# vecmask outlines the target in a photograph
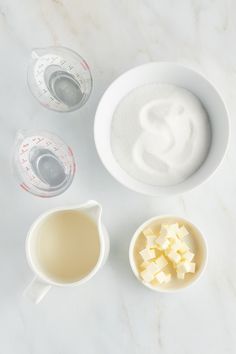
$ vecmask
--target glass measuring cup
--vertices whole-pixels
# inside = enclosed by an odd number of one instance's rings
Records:
[[[25,190],[37,196],[44,197],[52,197],[63,193],[72,183],[76,168],[75,161],[71,148],[58,137],[56,135],[43,131],[30,132],[24,131],[19,131],[16,138],[14,154],[14,163],[15,171],[21,187]]]
[[[61,112],[68,112],[76,110],[85,104],[89,97],[92,89],[92,76],[87,62],[78,54],[72,50],[64,47],[46,47],[48,48],[34,49],[31,54],[31,58],[28,70],[28,83],[30,90],[36,99],[45,107],[49,109]]]

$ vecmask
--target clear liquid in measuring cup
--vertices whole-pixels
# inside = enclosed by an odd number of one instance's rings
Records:
[[[68,112],[73,111],[83,106],[86,102],[90,95],[92,87],[92,76],[87,62],[75,52],[67,48],[61,47],[47,47],[49,48],[36,49],[32,51],[31,59],[28,72],[28,83],[32,93],[44,107],[61,112]]]
[[[61,70],[59,67],[54,66],[50,65],[45,71],[45,76],[48,88],[53,96],[57,99],[62,102],[69,107],[73,107],[81,102],[84,96],[79,82],[71,74]]]
[[[72,150],[58,137],[47,132],[29,133],[19,132],[17,138],[14,159],[17,174],[20,180],[20,184],[23,189],[28,191],[35,195],[43,197],[51,197],[60,194],[68,188],[72,182],[75,171],[75,162]]]
[[[56,187],[62,185],[66,181],[67,177],[64,166],[62,164],[55,154],[53,154],[50,150],[42,148],[34,148],[30,151],[30,155],[29,157],[31,166],[33,171],[38,178],[43,182],[47,184],[51,187]]]

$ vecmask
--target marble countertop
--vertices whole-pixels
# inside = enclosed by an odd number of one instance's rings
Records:
[[[186,0],[145,0],[99,0],[24,0],[18,1],[0,0],[0,101],[1,105],[0,194],[0,284],[0,353],[9,354],[118,354],[122,353],[133,354],[199,354],[206,353],[223,354],[236,352],[236,234],[236,124],[234,118],[236,114],[236,1]],[[119,74],[141,63],[162,60],[174,61],[185,64],[202,72],[214,83],[224,97],[232,119],[232,137],[230,147],[224,162],[218,171],[206,184],[180,197],[154,198],[139,195],[123,187],[110,176],[101,163],[96,152],[93,139],[93,120],[98,101],[106,88]],[[89,199],[98,200],[103,206],[103,219],[110,233],[111,241],[111,252],[108,262],[92,281],[78,288],[62,289],[54,288],[39,306],[35,306],[22,297],[22,292],[33,276],[25,259],[24,243],[27,231],[36,217],[51,207],[78,204]],[[131,272],[128,261],[128,247],[132,234],[145,219],[161,213],[178,214],[195,222],[204,233],[209,244],[209,263],[204,277],[194,286],[183,292],[165,295],[152,292],[139,284]],[[75,152],[78,163],[78,172],[70,189],[59,197],[44,199],[34,197],[19,188],[12,174],[10,160],[16,132],[20,128],[41,128],[53,131],[68,141]],[[92,69],[95,84],[93,93],[89,101],[81,110],[65,115],[45,110],[35,101],[27,88],[26,79],[27,66],[32,48],[62,44],[77,51],[88,60]]]

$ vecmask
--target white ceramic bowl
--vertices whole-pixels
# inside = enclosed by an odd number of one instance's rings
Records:
[[[96,112],[94,127],[94,134],[96,147],[101,160],[104,165],[114,178],[127,187],[135,191],[145,194],[154,196],[179,194],[192,189],[208,179],[220,164],[224,156],[229,142],[230,128],[228,113],[222,98],[212,84],[202,75],[191,69],[175,63],[155,62],[139,66],[128,71],[115,80],[108,88],[101,99]],[[110,141],[110,130],[113,114],[120,101],[132,90],[142,85],[155,82],[171,84],[179,86],[189,90],[199,98],[207,111],[209,116],[212,132],[212,140],[209,153],[205,161],[196,172],[183,182],[176,185],[168,186],[156,186],[143,183],[135,179],[126,173],[120,166],[115,159],[112,153]]]
[[[177,216],[169,215],[160,215],[152,218],[143,223],[136,231],[131,240],[129,250],[129,257],[130,265],[136,278],[144,285],[150,289],[159,292],[174,292],[185,289],[196,282],[202,275],[205,269],[207,264],[208,254],[206,241],[203,235],[195,225],[189,221],[183,218]],[[137,252],[137,248],[135,251],[136,244],[137,246],[137,241],[141,235],[142,231],[150,226],[154,230],[163,223],[174,223],[178,222],[185,225],[190,232],[191,236],[190,239],[193,246],[192,249],[195,254],[194,262],[196,262],[196,272],[193,274],[188,274],[184,280],[180,280],[176,278],[172,279],[169,283],[165,285],[153,286],[146,283],[141,279],[138,271],[136,261],[134,256]]]

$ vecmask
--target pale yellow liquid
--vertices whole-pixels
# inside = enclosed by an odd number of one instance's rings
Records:
[[[98,260],[100,251],[100,241],[97,226],[91,218],[79,211],[60,211],[50,215],[40,223],[35,232],[32,244],[33,251],[39,268],[45,274],[52,280],[62,283],[68,283],[78,281],[85,277],[95,266]]]

